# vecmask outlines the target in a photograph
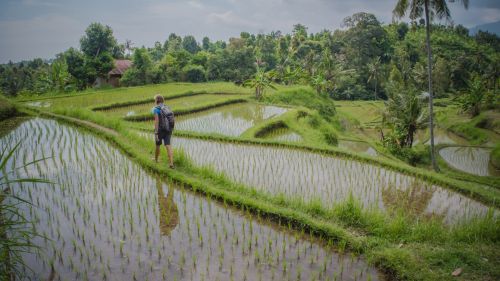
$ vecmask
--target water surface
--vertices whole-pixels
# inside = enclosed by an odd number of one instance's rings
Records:
[[[24,258],[34,272],[25,271],[34,280],[47,280],[52,275],[54,280],[322,280],[377,280],[381,278],[374,268],[368,266],[363,259],[347,254],[340,254],[307,234],[289,231],[285,226],[281,226],[193,194],[172,183],[146,172],[106,142],[90,134],[50,120],[34,119],[24,123],[0,140],[0,148],[9,147],[20,141],[21,145],[7,165],[10,169],[25,162],[51,156],[48,160],[17,171],[13,176],[41,176],[55,182],[55,185],[39,184],[27,184],[12,186],[14,194],[33,202],[34,206],[23,204],[19,205],[21,213],[34,223],[34,228],[47,238],[36,238],[31,241],[41,249],[40,254],[25,254]]]
[[[500,176],[500,171],[496,170],[490,163],[490,159],[491,149],[482,148],[476,147],[448,147],[442,148],[439,152],[440,156],[451,166],[456,169],[472,174],[480,176]]]
[[[288,111],[288,109],[280,107],[249,103],[243,103],[224,106],[192,114],[180,116],[176,119],[176,129],[181,130],[205,133],[214,133],[231,136],[239,136],[248,129],[266,120],[280,115]]]
[[[173,142],[174,147],[182,149],[197,165],[213,167],[217,171],[222,172],[235,181],[273,195],[282,194],[288,197],[307,201],[316,199],[328,208],[337,202],[345,201],[351,193],[366,207],[378,208],[383,210],[387,210],[396,207],[410,210],[419,216],[440,218],[447,223],[455,222],[486,214],[488,209],[485,205],[455,192],[385,168],[348,159],[338,158],[305,151],[274,147],[226,143],[195,139],[174,137]],[[401,201],[403,195],[407,199]],[[145,137],[152,138],[152,134]]]

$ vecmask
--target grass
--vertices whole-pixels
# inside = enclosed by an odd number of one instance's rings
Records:
[[[16,107],[12,102],[2,95],[0,93],[0,121],[3,120],[16,116],[18,112]]]
[[[173,110],[176,116],[186,115],[203,111],[227,105],[246,102],[248,100],[238,97],[234,98],[225,98],[220,100],[204,102],[196,105],[182,108],[178,108],[174,107]],[[134,115],[123,117],[124,120],[129,121],[142,121],[153,120],[153,116],[151,112],[146,113]]]
[[[152,100],[155,94],[162,94],[166,98],[178,96],[184,94],[188,94],[192,92],[199,92],[203,91],[208,92],[243,94],[250,94],[250,89],[240,87],[230,83],[212,82],[210,83],[200,83],[196,84],[186,83],[173,83],[152,85],[133,87],[112,89],[85,93],[81,94],[55,96],[49,97],[41,97],[38,99],[21,99],[18,101],[37,100],[44,100],[51,103],[51,107],[67,106],[68,107],[94,107],[99,105],[104,106],[109,106],[116,102],[129,101],[135,102]]]
[[[459,105],[451,101],[447,100],[448,106],[438,108],[436,111],[437,121],[437,125],[443,128],[447,129],[468,140],[471,144],[478,145],[491,143],[495,144],[500,142],[500,136],[498,133],[499,124],[498,119],[500,115],[497,110],[485,110],[479,115],[473,118],[471,118],[468,114],[463,113]]]
[[[0,185],[0,280],[9,280],[22,279],[26,273],[22,269],[25,265],[23,254],[33,252],[39,247],[29,242],[34,236],[42,237],[35,228],[31,227],[30,223],[22,214],[19,210],[21,204],[27,204],[31,205],[32,203],[16,196],[11,189],[14,184],[21,183],[51,183],[43,179],[31,177],[17,177],[12,175],[13,170],[8,170],[8,162],[12,160],[13,156],[20,144],[8,144],[2,145],[0,155]],[[15,169],[22,169],[41,161],[47,160],[44,158],[25,163]],[[8,177],[9,173],[12,176]]]
[[[359,121],[359,125],[365,127],[372,127],[381,123],[381,112],[384,107],[383,101],[335,101],[337,112],[349,119],[355,119]]]
[[[308,231],[328,241],[333,241],[341,248],[345,245],[348,249],[365,254],[371,262],[389,274],[391,278],[399,280],[452,280],[451,271],[461,266],[465,272],[459,277],[465,280],[474,279],[495,280],[500,278],[498,263],[500,225],[498,219],[491,216],[447,228],[434,220],[419,220],[403,210],[390,210],[390,215],[374,210],[364,209],[351,197],[345,202],[326,207],[314,200],[307,202],[301,199],[261,193],[250,187],[234,183],[225,176],[209,168],[197,167],[180,150],[175,153],[176,170],[168,170],[165,163],[158,165],[149,160],[153,150],[151,143],[129,130],[128,123],[88,109],[57,109],[56,113],[94,122],[117,131],[118,136],[63,116],[48,115],[87,127],[114,143],[127,155],[147,169],[168,176],[174,180],[185,184],[194,190],[247,210],[291,225],[299,230]],[[310,104],[308,107],[289,111],[278,118],[269,120],[247,131],[239,138],[197,133],[176,131],[175,135],[229,142],[277,146],[310,151],[378,165],[459,191],[463,194],[496,207],[500,206],[500,197],[497,190],[485,189],[476,183],[450,177],[450,173],[438,174],[422,169],[411,167],[393,159],[375,158],[347,152],[330,145],[325,141],[324,133],[330,130],[343,135],[342,129],[334,117],[329,123],[318,111],[318,107]],[[254,138],[259,131],[267,131],[281,122],[307,139],[301,145]],[[276,102],[281,104],[306,105],[308,94],[296,89],[284,89],[287,94],[298,93],[298,101],[286,98],[282,90],[274,96],[270,92],[264,102]]]
[[[498,143],[495,147],[491,153],[490,160],[491,164],[497,169],[500,169],[500,143]]]
[[[126,153],[145,168],[167,175],[175,180],[186,184],[196,191],[215,197],[224,202],[243,207],[247,210],[291,224],[295,227],[309,231],[325,239],[333,241],[338,245],[345,245],[351,250],[366,254],[372,262],[396,279],[403,280],[446,280],[451,279],[449,270],[461,265],[468,270],[467,274],[476,278],[484,275],[496,280],[499,276],[495,262],[498,257],[495,251],[491,250],[486,253],[479,249],[490,248],[498,250],[498,220],[489,217],[449,229],[440,224],[418,220],[404,215],[400,212],[390,217],[375,211],[361,210],[356,202],[348,202],[326,209],[312,203],[306,205],[301,199],[285,200],[279,196],[273,197],[256,192],[249,188],[235,184],[209,169],[194,167],[186,157],[177,151],[175,158],[178,169],[174,171],[168,170],[166,166],[154,164],[148,156],[152,151],[151,145],[145,140],[140,139],[132,133],[121,131],[126,137],[115,137],[102,132],[99,133],[115,143]],[[479,260],[483,267],[477,268],[467,264],[469,259]],[[439,263],[431,262],[439,254],[442,259]],[[434,248],[439,248],[440,252],[434,252]]]

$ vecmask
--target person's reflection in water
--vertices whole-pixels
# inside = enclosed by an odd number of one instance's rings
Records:
[[[168,189],[168,195],[165,197],[162,186],[164,182],[158,176],[156,180],[156,185],[158,194],[159,210],[160,231],[162,235],[168,236],[177,225],[179,220],[178,209],[173,199],[174,188],[170,187]]]

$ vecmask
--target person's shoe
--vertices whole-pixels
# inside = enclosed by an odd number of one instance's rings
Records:
[[[172,163],[172,165],[169,165],[170,170],[171,169],[175,169],[175,167]]]

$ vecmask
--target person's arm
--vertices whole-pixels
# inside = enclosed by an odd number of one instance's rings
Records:
[[[159,118],[158,114],[154,114],[154,120],[155,134],[158,134],[159,130],[158,132],[159,127],[158,129],[159,123]]]

